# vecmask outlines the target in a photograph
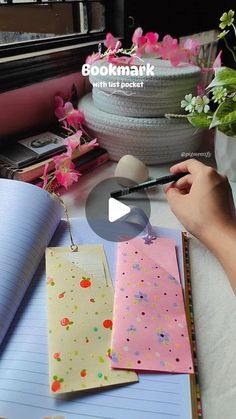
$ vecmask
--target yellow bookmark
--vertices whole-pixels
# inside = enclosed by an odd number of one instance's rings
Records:
[[[114,291],[104,251],[102,245],[78,245],[75,252],[69,247],[48,248],[46,252],[46,265],[48,300],[48,329],[50,389],[53,394],[62,393],[116,385],[138,381],[137,373],[121,370],[112,370],[110,366],[111,351],[112,315],[113,311]]]

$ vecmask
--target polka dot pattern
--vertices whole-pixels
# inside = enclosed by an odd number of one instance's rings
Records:
[[[160,266],[156,264],[151,256],[157,252],[155,241],[149,246],[150,252],[146,250],[144,241],[139,236],[127,242],[118,244],[117,269],[112,340],[112,367],[165,372],[193,373],[193,366],[191,350],[188,333],[182,289],[179,281],[172,276]]]
[[[63,393],[71,391],[76,391],[136,381],[137,377],[135,373],[128,371],[119,371],[110,369],[111,348],[111,338],[113,322],[112,316],[113,314],[114,292],[110,276],[105,264],[100,246],[94,245],[88,246],[79,246],[79,252],[62,251],[62,248],[51,250],[46,259],[47,267],[48,316],[49,338],[49,366],[50,388],[52,393]],[[87,268],[86,261],[89,255],[83,254],[88,251],[91,261]]]

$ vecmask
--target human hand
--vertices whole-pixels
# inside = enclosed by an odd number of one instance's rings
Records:
[[[176,174],[180,172],[189,172],[189,174],[180,179],[176,182],[174,182],[165,188],[165,193],[171,209],[179,220],[184,226],[189,231],[210,247],[215,238],[219,229],[227,230],[232,228],[236,230],[236,217],[231,188],[229,183],[227,177],[219,174],[215,169],[200,162],[194,159],[190,159],[175,165],[170,168],[171,173]]]

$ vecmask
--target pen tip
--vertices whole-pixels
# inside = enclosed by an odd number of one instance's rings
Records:
[[[111,192],[110,195],[110,197],[115,198],[116,198],[120,195],[116,192]]]

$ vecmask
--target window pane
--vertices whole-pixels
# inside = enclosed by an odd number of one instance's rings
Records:
[[[46,1],[41,4],[32,2],[32,0],[13,0],[14,4],[2,4],[6,1],[0,0],[0,44],[17,43],[25,41],[66,35],[88,33],[88,25],[87,6],[82,2],[76,1],[68,3],[51,3]],[[98,2],[88,4],[91,11],[91,32],[99,32],[105,29],[105,16],[104,5]]]
[[[92,17],[91,22],[91,32],[103,31],[105,28],[105,10],[104,5],[98,2],[96,2],[91,4],[91,13]]]

